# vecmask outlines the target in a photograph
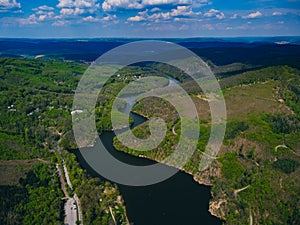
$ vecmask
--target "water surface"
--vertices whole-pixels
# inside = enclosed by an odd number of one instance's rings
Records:
[[[208,211],[209,201],[211,197],[210,192],[210,188],[196,183],[191,176],[183,172],[180,171],[172,177],[160,183],[154,185],[139,187],[135,187],[118,184],[119,189],[125,201],[128,218],[131,223],[135,225],[220,225],[222,221],[211,215]],[[133,165],[144,166],[156,163],[147,159],[135,157],[125,153],[116,150],[113,145],[114,132],[104,132],[100,135],[100,139],[109,153],[119,160]],[[81,155],[79,151],[76,151],[77,158],[81,166],[93,177],[99,177],[102,179],[107,180],[98,174],[89,166]],[[130,113],[130,115],[134,120],[133,128],[134,127],[146,121],[146,119],[134,113]],[[179,82],[171,79],[168,86],[172,86],[177,84]],[[129,97],[129,105],[135,105],[134,98]],[[128,112],[128,107],[124,110]]]

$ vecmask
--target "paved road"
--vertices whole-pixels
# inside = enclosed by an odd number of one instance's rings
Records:
[[[78,211],[78,218],[81,222],[82,220],[82,216],[81,207],[79,199],[75,193],[73,197],[71,197],[69,196],[67,191],[66,189],[66,185],[68,185],[72,190],[72,185],[70,181],[69,175],[67,169],[65,165],[65,163],[63,163],[64,173],[65,176],[67,181],[67,184],[66,184],[64,179],[62,170],[60,169],[59,164],[56,164],[56,166],[60,180],[61,184],[61,188],[65,196],[66,202],[64,207],[65,211],[65,221],[64,219],[65,224],[72,225],[76,225],[77,217],[77,209]],[[77,203],[77,207],[76,204],[73,203]]]
[[[79,199],[77,195],[76,194],[75,192],[73,197],[77,204],[78,216],[78,220],[81,221],[81,225],[83,224],[82,221],[83,221],[82,218],[83,218],[82,215],[81,204]]]
[[[79,199],[75,192],[74,195],[71,199],[72,201],[72,206],[73,207],[65,206],[66,214],[67,215],[68,215],[67,212],[72,213],[73,213],[74,209],[74,207],[73,203],[78,203],[76,204],[77,206],[75,212],[75,219],[76,217],[75,223],[76,225],[77,215],[76,210],[78,210],[78,220],[82,222],[80,223],[83,224],[82,221],[82,215],[81,204]],[[73,190],[72,183],[71,183],[69,175],[65,162],[63,160],[64,175],[65,173],[66,180],[68,185],[71,190]],[[66,223],[73,224],[71,219],[71,221],[70,222],[66,222]],[[71,208],[73,209],[72,211]],[[71,212],[69,212],[70,211],[71,210]],[[67,207],[69,208],[66,208]]]
[[[75,208],[74,204],[73,206],[74,200],[73,198],[68,198],[67,202],[65,204],[65,213],[66,215],[65,220],[65,224],[74,225],[76,225],[77,217],[77,213],[75,209]]]

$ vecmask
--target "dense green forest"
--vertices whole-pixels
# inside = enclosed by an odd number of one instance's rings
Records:
[[[210,118],[208,105],[195,85],[188,77],[181,79],[183,82],[182,86],[187,88],[199,112],[201,122],[200,127],[200,136],[197,149],[193,156],[183,169],[194,176],[200,183],[206,183],[212,185],[212,192],[213,198],[210,211],[214,214],[224,219],[227,224],[248,224],[250,215],[253,219],[255,224],[300,224],[300,218],[299,194],[300,188],[299,172],[300,152],[300,115],[299,111],[300,101],[300,71],[286,66],[275,66],[247,72],[232,76],[219,77],[227,106],[227,126],[224,143],[215,161],[210,168],[202,174],[198,172],[198,167],[209,137],[210,127]],[[180,135],[180,119],[171,105],[157,98],[142,100],[135,106],[134,111],[149,118],[160,117],[166,121],[168,130],[165,138],[155,150],[142,152],[132,150],[125,147],[115,137],[114,144],[117,149],[138,156],[142,155],[157,161],[162,161],[173,152]],[[146,138],[149,134],[149,128],[146,122],[132,131],[139,137]]]
[[[63,194],[60,188],[59,178],[56,174],[55,166],[52,164],[38,162],[27,173],[25,178],[20,178],[19,183],[13,186],[9,185],[0,185],[1,211],[0,209],[2,224],[54,224],[63,223],[64,216],[63,209],[64,202],[62,200]]]

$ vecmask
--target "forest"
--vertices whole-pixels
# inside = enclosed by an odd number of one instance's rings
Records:
[[[55,164],[61,164],[64,159],[70,172],[70,178],[74,188],[81,201],[83,212],[83,220],[88,224],[115,224],[108,209],[112,207],[118,224],[127,224],[124,202],[115,184],[88,176],[78,164],[75,156],[71,150],[77,148],[72,131],[72,120],[71,115],[74,91],[80,78],[87,66],[79,63],[22,59],[0,58],[0,166],[1,170],[0,192],[1,203],[0,216],[1,224],[64,224],[64,197]],[[101,198],[101,205],[97,204]]]
[[[1,199],[0,219],[5,224],[63,224],[64,216],[64,201],[55,165],[61,165],[64,160],[69,171],[73,189],[79,197],[82,205],[84,224],[114,224],[110,211],[111,207],[118,224],[127,224],[125,203],[116,184],[89,176],[79,165],[73,150],[77,148],[72,131],[72,119],[71,114],[74,91],[81,76],[87,68],[86,64],[45,60],[0,58],[0,159],[1,179],[0,185]],[[220,207],[211,211],[230,225],[247,224],[251,214],[256,224],[300,224],[299,188],[300,146],[300,70],[287,66],[271,66],[231,75],[217,74],[227,105],[227,128],[223,145],[208,174],[208,180],[212,188],[212,203],[222,200]],[[211,121],[208,104],[201,92],[186,74],[164,64],[149,63],[145,65],[135,65],[124,68],[107,82],[99,95],[95,110],[97,128],[99,135],[103,131],[112,129],[110,115],[115,96],[125,85],[137,79],[151,75],[170,76],[180,81],[193,100],[200,116],[200,135],[196,150],[188,163],[182,169],[193,176],[199,182],[204,179],[205,173],[200,174],[198,170],[199,163],[205,151],[211,128]],[[149,119],[156,116],[165,119],[168,133],[157,149],[141,153],[127,148],[115,139],[114,144],[117,149],[136,156],[140,155],[160,162],[172,153],[180,137],[180,118],[172,105],[157,98],[149,98],[138,102],[133,111]],[[144,138],[150,133],[148,123],[146,122],[132,130],[137,137]]]
[[[212,199],[211,203],[216,202],[220,207],[210,209],[213,214],[225,220],[227,224],[247,224],[250,216],[254,219],[254,224],[300,224],[299,190],[300,132],[299,122],[300,116],[299,111],[300,99],[299,90],[300,70],[285,66],[272,66],[229,76],[220,75],[219,79],[227,106],[227,125],[224,143],[211,168],[201,173],[198,172],[198,167],[209,137],[210,129],[210,118],[208,105],[194,83],[188,77],[180,78],[183,82],[182,86],[186,87],[194,101],[200,116],[200,136],[197,149],[190,160],[182,170],[193,175],[195,180],[206,183],[212,186]],[[115,137],[114,144],[117,149],[137,156],[141,155],[159,162],[163,160],[173,152],[180,135],[180,119],[171,105],[159,99],[153,98],[141,101],[133,108],[135,112],[148,118],[157,117],[163,118],[167,123],[168,130],[165,138],[155,150],[142,152],[131,150],[124,146]],[[141,138],[146,138],[149,134],[149,128],[147,122],[132,130],[134,134]]]

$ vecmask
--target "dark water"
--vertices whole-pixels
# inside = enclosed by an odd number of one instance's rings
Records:
[[[221,221],[215,217],[211,216],[208,211],[208,206],[210,197],[210,188],[196,183],[191,176],[182,172],[178,172],[177,174],[165,181],[155,185],[140,187],[135,187],[118,184],[119,189],[125,201],[129,221],[136,225],[217,225],[221,224]],[[125,153],[117,151],[113,146],[113,139],[115,135],[113,132],[105,132],[99,137],[109,152],[116,158],[129,164],[143,166],[155,163],[150,160],[131,156]],[[78,150],[76,152],[77,158],[80,164],[91,176],[105,179],[96,173],[85,161]],[[144,122],[145,118],[135,114],[131,114],[135,126]]]
[[[130,222],[136,225],[217,225],[221,224],[221,220],[211,216],[208,210],[210,195],[210,188],[196,183],[191,176],[183,172],[178,172],[172,177],[160,183],[151,186],[135,187],[118,184],[119,189],[125,201],[127,213]],[[135,157],[125,153],[116,150],[113,145],[114,132],[105,132],[100,135],[100,139],[108,152],[117,159],[128,164],[144,166],[156,163],[147,159]],[[86,162],[79,151],[75,151],[80,164],[91,176],[100,178],[106,180],[93,170]],[[130,112],[130,116],[135,120],[132,128],[146,121],[146,118]],[[135,103],[135,97],[126,97],[126,101],[128,105],[122,112],[129,114],[131,108]],[[173,86],[180,83],[169,77],[169,86]]]

